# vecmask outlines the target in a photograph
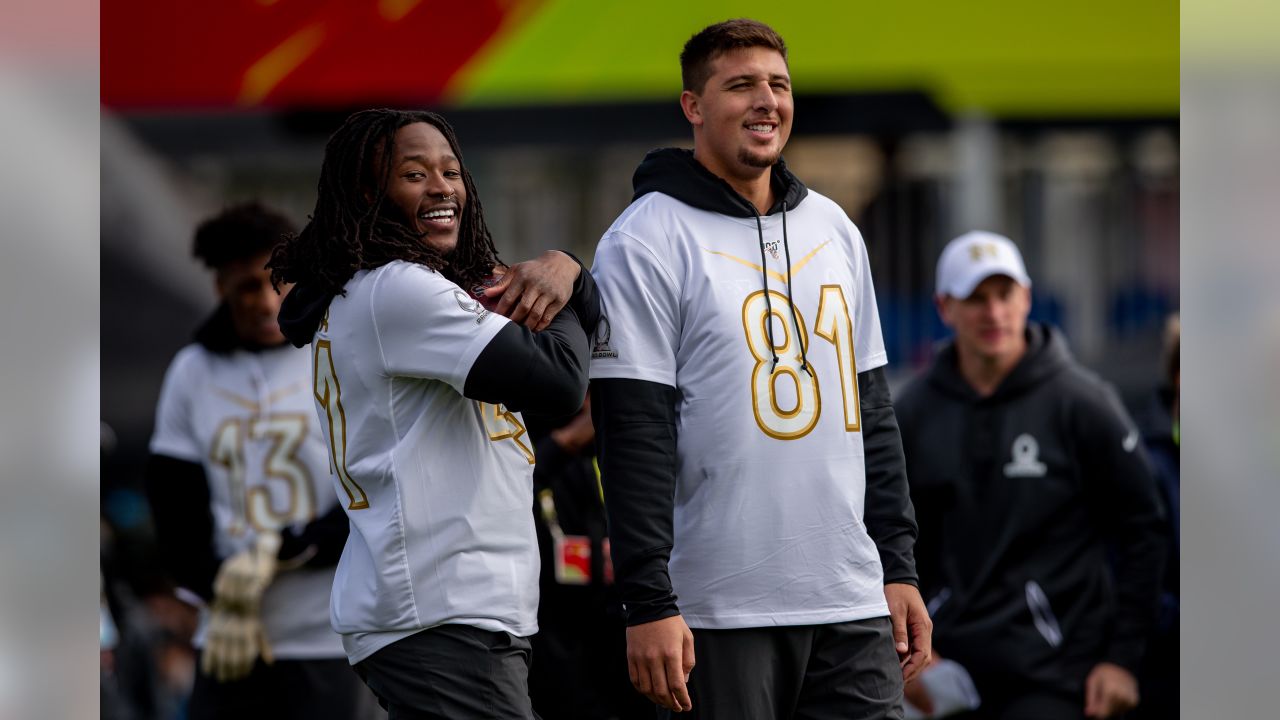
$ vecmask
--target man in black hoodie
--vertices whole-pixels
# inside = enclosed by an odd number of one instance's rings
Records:
[[[733,20],[708,27],[689,40],[682,54],[682,109],[693,128],[694,150],[657,149],[636,169],[634,201],[602,238],[593,268],[606,310],[592,352],[593,408],[614,563],[627,617],[628,662],[632,681],[643,694],[667,709],[713,718],[901,717],[901,687],[929,658],[930,624],[918,591],[912,549],[916,533],[898,432],[882,368],[886,362],[865,244],[839,205],[803,186],[780,158],[792,123],[791,85],[783,39],[761,22]]]
[[[897,403],[914,504],[920,522],[919,558],[921,586],[936,624],[935,640],[939,655],[960,663],[972,676],[983,701],[976,718],[1101,718],[1124,712],[1138,702],[1135,675],[1155,613],[1164,548],[1159,527],[1160,508],[1138,434],[1111,387],[1073,361],[1058,330],[1028,322],[1031,282],[1015,245],[1005,237],[986,232],[971,232],[953,240],[939,258],[936,290],[939,313],[956,338],[939,351],[930,370],[903,393]],[[913,702],[918,688],[907,688]]]

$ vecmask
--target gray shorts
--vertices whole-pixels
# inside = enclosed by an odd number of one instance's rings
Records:
[[[443,625],[425,630],[391,644],[353,667],[379,699],[380,704],[388,711],[389,720],[535,720],[528,693],[528,674],[531,658],[530,641],[504,632],[492,632],[465,625]]]
[[[659,718],[733,720],[902,720],[903,681],[888,617],[842,623],[724,630],[694,630],[696,665],[689,682],[693,711],[676,715],[660,709]]]

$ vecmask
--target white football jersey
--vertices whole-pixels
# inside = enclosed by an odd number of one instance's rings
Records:
[[[430,627],[451,622],[524,637],[536,632],[539,560],[532,514],[533,451],[520,415],[461,395],[473,361],[508,320],[484,309],[451,281],[421,265],[398,260],[370,271],[360,271],[345,285],[346,296],[335,297],[312,343],[315,405],[334,459],[334,485],[353,525],[340,561],[332,597],[332,623],[343,638],[352,665],[394,641]]]
[[[169,367],[163,384],[150,452],[202,465],[209,485],[217,555],[225,558],[250,546],[258,530],[300,526],[329,511],[336,501],[330,488],[328,454],[315,417],[311,388],[309,352],[289,346],[255,352],[240,350],[218,355],[195,343],[182,349]],[[339,658],[344,654],[339,637],[328,625],[328,596],[333,583],[334,567],[317,569],[305,568],[278,573],[263,597],[263,619],[275,656],[282,659]],[[203,645],[203,617],[196,644]]]
[[[756,221],[696,209],[659,192],[636,199],[606,233],[597,249],[593,274],[601,294],[608,326],[597,331],[590,377],[645,380],[676,387],[677,471],[670,576],[682,615],[691,627],[714,629],[841,622],[887,615],[879,554],[864,525],[865,468],[856,374],[886,363],[865,245],[858,230],[835,203],[811,190],[798,208],[787,213],[795,318],[787,301],[783,216],[761,217],[766,251],[763,269]],[[767,326],[771,322],[778,361],[775,368]],[[801,368],[801,341],[813,371]]]

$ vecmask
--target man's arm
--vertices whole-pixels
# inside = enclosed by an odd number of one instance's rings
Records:
[[[206,476],[201,464],[152,453],[145,470],[144,483],[156,532],[161,561],[166,572],[178,587],[187,588],[208,602],[213,596],[213,582],[220,563],[213,546],[214,522],[210,507],[210,494]]]
[[[675,388],[658,383],[625,379],[598,379],[592,382],[592,415],[596,430],[597,456],[601,471],[615,571],[629,626],[646,623],[679,614],[667,568],[673,541],[673,522],[676,444],[675,429]]]
[[[913,679],[930,663],[932,625],[919,592],[913,550],[917,535],[917,527],[909,493],[901,437],[892,405],[889,389],[882,367],[858,373],[859,392],[866,474],[865,523],[869,535],[876,544],[883,567],[886,599],[889,605],[896,648],[899,654],[905,682]]]
[[[575,310],[589,337],[593,331],[599,318],[599,299],[594,283],[584,283],[581,276],[590,274],[576,256],[565,251],[553,250],[544,253],[536,259],[516,264],[506,269],[497,283],[482,294],[487,302],[494,303],[492,310],[534,331],[544,330],[559,311],[567,304]]]
[[[535,333],[515,322],[509,323],[494,336],[476,358],[466,378],[463,394],[467,397],[485,402],[502,403],[510,410],[531,412],[552,416],[571,415],[582,405],[586,393],[589,358],[588,336],[593,332],[600,313],[599,299],[592,276],[579,266],[568,301],[543,330]]]
[[[1104,718],[1130,708],[1137,703],[1136,677],[1145,649],[1146,638],[1156,618],[1165,554],[1165,540],[1160,526],[1162,513],[1151,471],[1136,429],[1113,390],[1106,386],[1083,401],[1073,415],[1074,432],[1080,444],[1081,471],[1092,510],[1113,552],[1117,602],[1115,620],[1108,646],[1101,660],[1086,680],[1086,715]]]
[[[879,552],[884,571],[884,583],[903,583],[919,586],[913,552],[918,531],[910,496],[901,437],[884,373],[882,367],[857,374],[866,471],[865,525]]]
[[[299,567],[319,568],[337,565],[349,533],[350,522],[342,506],[338,503],[325,514],[314,519],[298,529],[287,527],[281,531],[281,545],[278,556],[281,567],[292,569]]]
[[[675,429],[676,388],[659,383],[628,379],[598,379],[592,382],[592,417],[596,428],[597,456],[602,475],[614,567],[627,618],[628,660],[630,678],[640,692],[655,702],[675,711],[692,709],[686,683],[695,662],[691,632],[680,616],[667,568],[673,541],[676,440]]]

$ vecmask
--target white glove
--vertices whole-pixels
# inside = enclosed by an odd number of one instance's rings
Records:
[[[273,532],[260,532],[249,548],[228,558],[219,569],[213,584],[215,603],[231,608],[243,608],[252,609],[255,616],[263,593],[274,577],[277,567],[276,557],[281,545],[280,534]]]
[[[215,602],[209,620],[201,662],[203,672],[214,677],[218,682],[227,682],[243,678],[249,674],[259,656],[269,665],[274,661],[273,654],[260,618],[256,610],[249,613],[220,606]]]
[[[258,535],[251,547],[227,559],[220,568],[214,582],[214,596],[201,660],[203,672],[213,676],[221,683],[248,676],[259,654],[268,665],[274,661],[260,616],[261,598],[276,572],[276,558],[280,545],[280,536],[275,533],[265,532]]]

